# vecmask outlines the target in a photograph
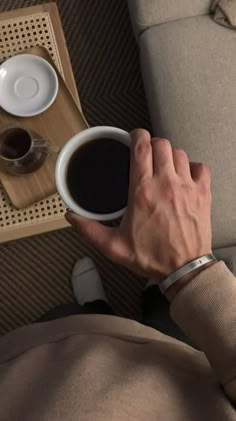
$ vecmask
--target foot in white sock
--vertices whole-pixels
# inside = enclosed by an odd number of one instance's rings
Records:
[[[91,258],[86,257],[77,261],[73,269],[72,276],[72,284],[75,297],[77,301],[80,305],[98,300],[102,300],[108,302],[105,292],[103,287],[101,278],[95,264]]]

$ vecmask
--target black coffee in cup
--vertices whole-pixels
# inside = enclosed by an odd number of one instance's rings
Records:
[[[67,172],[67,184],[70,194],[76,203],[82,208],[90,212],[101,214],[106,214],[115,212],[127,206],[129,179],[130,151],[128,147],[122,143],[113,139],[101,138],[87,143],[78,148],[72,156],[69,162]]]

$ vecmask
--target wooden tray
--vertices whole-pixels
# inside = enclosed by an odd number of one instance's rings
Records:
[[[80,102],[73,73],[61,22],[56,3],[47,3],[39,5],[0,13],[0,60],[1,62],[13,55],[36,46],[42,46],[46,48],[62,77],[65,81],[76,103],[80,107]],[[69,225],[64,218],[65,208],[64,204],[57,193],[40,201],[29,207],[21,210],[14,208],[0,182],[0,243],[13,240],[62,228]]]
[[[53,63],[46,49],[39,47],[34,47],[26,52],[38,55],[48,60],[54,67],[57,72],[59,83],[59,91],[56,99],[52,106],[42,114],[33,117],[21,118],[13,116],[0,109],[0,125],[14,122],[18,122],[24,126],[32,130],[43,138],[48,139],[53,146],[61,148],[69,138],[88,127],[86,122],[70,93],[65,83]],[[37,171],[31,174],[19,177],[10,175],[4,173],[0,173],[1,182],[9,197],[13,205],[18,209],[24,208],[56,192],[54,177],[55,161],[55,157],[50,157],[45,162],[43,166]]]

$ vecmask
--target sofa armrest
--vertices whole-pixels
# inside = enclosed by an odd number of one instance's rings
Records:
[[[196,0],[192,1],[188,0],[129,0],[129,5],[130,13],[134,29],[137,39],[138,39],[140,34],[147,29],[153,26],[164,23],[166,22],[183,18],[197,16],[209,14],[209,12],[211,1],[209,0]]]

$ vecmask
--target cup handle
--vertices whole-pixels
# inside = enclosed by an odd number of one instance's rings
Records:
[[[48,156],[52,156],[57,158],[58,155],[60,151],[60,147],[56,145],[50,143],[45,139],[35,139],[33,140],[34,144],[34,147],[41,147],[39,148],[46,147],[48,150]]]
[[[39,147],[40,148],[47,147],[48,149],[49,145],[49,142],[45,139],[39,139],[33,138],[33,147],[35,148]]]

